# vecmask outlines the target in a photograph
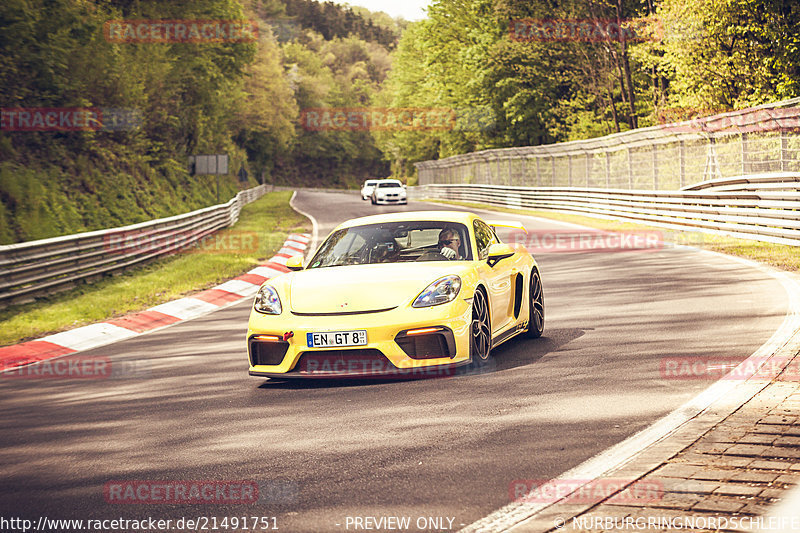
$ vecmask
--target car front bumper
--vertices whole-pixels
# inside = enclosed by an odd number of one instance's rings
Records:
[[[399,204],[407,204],[407,197],[389,197],[387,198],[376,198],[376,203],[380,205]]]
[[[472,311],[470,302],[459,296],[454,302],[426,308],[403,307],[381,312],[319,316],[296,315],[286,310],[280,315],[267,315],[252,311],[247,333],[249,374],[254,376],[287,378],[296,377],[367,377],[372,376],[401,377],[451,375],[453,368],[469,363],[470,328]],[[318,348],[307,346],[306,333],[367,330],[367,345],[352,347]],[[422,339],[423,335],[414,334],[415,329],[440,328],[438,332],[429,335],[452,339],[452,346],[444,347],[448,342],[439,340],[440,351],[416,353],[409,346],[407,332],[411,331],[415,339]],[[263,364],[262,359],[270,359],[268,364]],[[253,346],[262,342],[268,346]],[[261,357],[264,352],[270,357]]]

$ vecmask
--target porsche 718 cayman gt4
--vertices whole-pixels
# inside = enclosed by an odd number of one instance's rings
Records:
[[[538,264],[522,245],[502,243],[492,227],[504,226],[525,230],[515,222],[485,222],[473,213],[441,211],[384,214],[351,220],[335,228],[304,267],[300,257],[290,259],[286,265],[293,271],[270,279],[259,288],[249,320],[247,343],[251,375],[270,377],[313,377],[429,375],[467,364],[482,366],[488,362],[492,348],[521,333],[538,338],[544,329],[544,300]]]

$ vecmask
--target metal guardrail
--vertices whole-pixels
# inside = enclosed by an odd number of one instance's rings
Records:
[[[175,216],[127,226],[21,243],[0,246],[0,307],[31,300],[37,296],[48,294],[69,288],[80,282],[85,282],[184,249],[216,231],[233,225],[238,219],[241,208],[264,195],[269,190],[267,185],[260,186],[240,192],[226,203]]]
[[[794,172],[788,172],[784,173],[768,173],[756,175],[731,177],[705,181],[700,183],[685,187],[681,190],[692,191],[706,190],[706,192],[716,191],[771,190],[791,190],[800,191],[800,173]]]
[[[800,171],[800,97],[789,100],[682,122],[643,128],[592,139],[537,146],[484,150],[416,164],[420,185],[456,183],[538,187],[570,187],[661,190],[677,190],[696,182],[758,173]]]
[[[413,190],[414,197],[471,202],[520,209],[539,209],[569,212],[603,218],[625,219],[662,227],[727,235],[741,238],[795,246],[800,245],[800,191],[771,192],[767,191],[661,191],[551,187],[535,188],[503,185],[437,184],[417,187]]]

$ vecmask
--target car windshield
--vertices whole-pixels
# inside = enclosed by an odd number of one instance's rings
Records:
[[[364,185],[365,186],[375,186],[377,183],[377,181],[366,181]]]
[[[385,183],[381,183],[377,184],[378,188],[396,188],[401,187],[403,186],[399,183],[393,182],[383,182]]]
[[[462,224],[443,221],[404,221],[356,226],[335,231],[326,239],[309,264],[308,268],[317,268],[361,264],[391,263],[421,261],[444,261],[449,260],[440,253],[443,243],[459,247],[457,255],[453,260],[472,260],[472,255],[467,228]]]

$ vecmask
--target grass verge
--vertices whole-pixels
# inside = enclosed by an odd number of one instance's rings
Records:
[[[662,233],[664,242],[687,245],[754,260],[787,271],[800,271],[800,247],[755,241],[693,231],[683,231],[612,219],[606,219],[545,210],[515,209],[478,203],[436,200],[429,200],[435,202],[493,211],[534,216],[610,231],[641,230],[658,231]]]
[[[242,209],[238,222],[233,227],[219,231],[197,248],[155,261],[139,268],[72,289],[32,303],[14,306],[0,311],[0,346],[7,345],[142,310],[213,286],[248,271],[270,257],[281,247],[288,233],[310,231],[309,221],[288,206],[292,191],[270,192]]]

